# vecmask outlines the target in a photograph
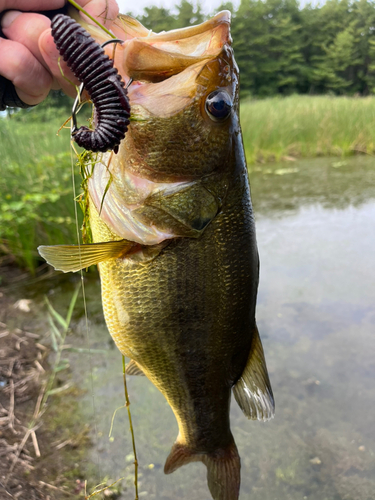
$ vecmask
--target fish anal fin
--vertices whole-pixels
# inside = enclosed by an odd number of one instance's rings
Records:
[[[192,462],[202,461],[202,456],[195,453],[185,445],[180,443],[176,442],[173,446],[164,466],[164,474],[170,474],[182,466]]]
[[[210,492],[214,500],[238,500],[240,485],[240,458],[234,440],[226,447],[219,449],[212,453],[194,452],[185,445],[177,442],[174,444],[165,464],[164,471],[166,474],[170,474],[180,467],[189,463],[200,461],[206,465],[207,469],[207,481]]]
[[[66,245],[38,246],[38,253],[52,266],[57,270],[65,272],[75,272],[84,269],[108,259],[125,256],[135,244],[126,240],[114,241],[99,243],[79,245]]]
[[[143,376],[145,375],[143,371],[137,363],[133,360],[131,360],[126,367],[125,372],[127,375],[134,376]]]
[[[266,365],[263,349],[257,327],[255,326],[252,344],[246,366],[241,376],[233,388],[234,397],[245,415],[250,419],[264,421],[274,418],[275,404]]]

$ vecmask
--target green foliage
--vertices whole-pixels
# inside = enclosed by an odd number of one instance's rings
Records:
[[[180,4],[176,6],[178,13],[177,13],[175,25],[172,27],[177,28],[182,28],[187,26],[194,25],[198,24],[204,21],[204,16],[201,11],[199,3],[196,9],[195,7],[186,0],[181,0]]]
[[[174,25],[175,19],[168,10],[162,7],[153,6],[149,7],[145,7],[143,15],[139,17],[139,21],[145,26],[155,32],[159,32],[168,30],[172,26]]]
[[[303,157],[328,156],[343,156],[361,153],[375,154],[375,148],[375,97],[360,98],[317,96],[299,96],[295,95],[286,98],[276,97],[260,100],[245,100],[241,105],[241,120],[246,156],[248,163],[262,162]]]
[[[53,131],[58,129],[61,122],[36,123],[27,125],[12,119],[0,119],[0,141],[2,145],[2,174],[0,178],[0,243],[2,253],[9,253],[15,256],[18,263],[33,271],[38,261],[37,246],[43,244],[51,244],[74,243],[77,238],[72,190],[71,167],[71,155],[69,149],[69,135],[62,132],[65,138],[56,136]],[[76,185],[80,184],[79,174]]]
[[[246,93],[262,96],[272,95],[276,93],[290,93],[296,90],[303,76],[303,57],[300,50],[302,29],[300,21],[300,15],[296,0],[285,0],[247,1],[243,0],[233,20],[232,34],[236,59],[239,65],[241,77],[241,89]]]
[[[145,7],[143,15],[137,17],[142,24],[156,33],[173,29],[182,28],[188,26],[198,24],[204,21],[205,17],[202,12],[199,3],[196,8],[186,0],[181,0],[180,4],[176,6],[177,14],[172,14],[167,8],[154,6]]]

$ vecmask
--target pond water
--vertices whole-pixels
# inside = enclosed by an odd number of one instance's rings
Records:
[[[231,424],[242,462],[241,500],[369,500],[374,498],[375,484],[375,247],[375,160],[367,156],[341,160],[330,158],[257,167],[250,173],[261,265],[257,318],[276,402],[276,417],[268,423],[248,421],[233,400],[231,411]],[[109,434],[113,412],[124,403],[121,356],[114,347],[105,327],[101,311],[99,283],[91,278],[86,281],[90,344],[93,349],[106,349],[106,354],[69,354],[76,384],[86,390],[80,402],[84,421],[91,426],[93,447],[88,451],[86,468],[93,485],[106,476],[114,480],[125,476],[122,499],[134,499],[133,482],[132,450],[126,410],[121,408],[115,416],[111,438]],[[164,462],[177,435],[177,427],[173,414],[163,397],[145,377],[127,377],[140,469],[140,498],[163,500],[211,499],[206,484],[206,470],[203,464],[191,464],[166,477],[163,472]],[[52,290],[51,301],[65,310],[76,281],[68,277]],[[75,316],[75,335],[68,342],[85,348],[85,322],[80,305]]]

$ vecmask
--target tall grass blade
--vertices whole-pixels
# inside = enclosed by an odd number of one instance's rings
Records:
[[[73,312],[78,296],[81,287],[82,286],[78,285],[75,290],[73,294],[72,298],[70,302],[68,312],[65,320],[67,325],[67,328],[69,328]]]
[[[53,307],[46,296],[45,297],[45,301],[47,305],[48,309],[50,313],[56,320],[64,329],[64,331],[67,331],[69,327],[69,324]]]
[[[59,331],[53,321],[53,320],[49,313],[48,316],[48,320],[51,328],[50,332],[51,338],[52,347],[55,352],[58,352],[58,347],[57,338],[59,338],[61,342],[61,335]]]

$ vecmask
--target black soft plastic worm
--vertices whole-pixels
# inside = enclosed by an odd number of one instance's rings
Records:
[[[124,83],[113,64],[113,60],[108,57],[101,46],[91,37],[89,33],[71,18],[62,14],[58,14],[53,19],[51,24],[54,41],[59,52],[69,67],[84,86],[88,93],[96,109],[97,123],[95,130],[91,130],[87,127],[83,126],[71,134],[79,146],[94,152],[104,152],[112,149],[116,154],[120,143],[124,137],[129,125],[130,107]]]

